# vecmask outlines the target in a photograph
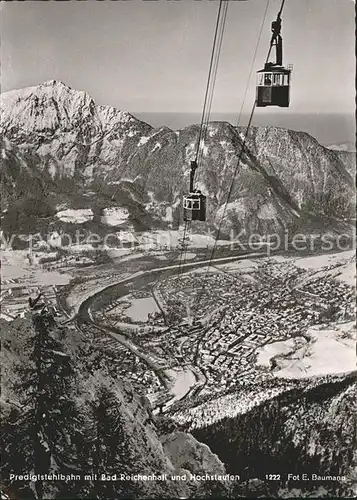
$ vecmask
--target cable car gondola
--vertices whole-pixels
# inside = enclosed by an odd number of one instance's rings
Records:
[[[198,190],[194,188],[194,178],[195,172],[198,166],[196,161],[191,161],[190,182],[190,190],[188,194],[184,195],[183,200],[183,207],[184,211],[183,218],[185,222],[196,221],[206,221],[206,197]]]
[[[270,45],[270,49],[275,45],[276,53],[276,63],[267,62],[262,70],[257,72],[256,103],[257,107],[275,106],[282,107],[289,107],[290,97],[290,84],[292,67],[290,64],[288,68],[283,67],[283,54],[281,30],[281,17],[279,12],[277,20],[272,22],[272,36]]]

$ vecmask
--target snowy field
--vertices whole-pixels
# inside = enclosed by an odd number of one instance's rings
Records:
[[[317,327],[311,327],[306,334],[310,341],[302,339],[291,339],[266,345],[257,351],[258,356],[257,361],[258,365],[269,366],[270,360],[274,358],[279,369],[273,372],[275,376],[280,378],[297,379],[330,374],[338,374],[353,371],[357,369],[356,362],[356,331],[354,322],[332,325],[327,329],[320,329]]]
[[[298,337],[296,338],[290,338],[286,340],[270,343],[265,345],[261,348],[257,350],[257,365],[262,366],[268,368],[270,367],[270,361],[278,356],[286,356],[290,354],[295,352],[298,348],[306,347],[307,343],[306,339],[302,337]]]
[[[94,215],[91,209],[69,209],[57,212],[56,217],[63,222],[81,224],[93,220]]]
[[[347,251],[333,254],[320,255],[295,259],[294,260],[295,265],[302,268],[307,269],[319,269],[319,268],[335,264],[338,262],[341,262],[351,260],[355,255],[355,250],[351,250]]]
[[[24,250],[5,250],[1,252],[1,272],[2,288],[5,288],[7,280],[20,280],[25,285],[37,286],[46,285],[64,285],[69,283],[71,277],[67,274],[42,270],[38,264],[31,264],[27,256],[28,251]]]
[[[116,207],[111,207],[113,208],[108,208],[104,209],[103,214],[101,217],[101,222],[106,225],[114,227],[122,224],[128,220],[129,214],[128,210],[126,208]]]
[[[160,312],[157,306],[155,301],[151,296],[146,298],[142,298],[133,300],[129,308],[125,310],[126,315],[134,321],[138,321],[143,322],[147,321],[148,317],[148,313],[149,314]]]
[[[223,271],[230,272],[234,272],[238,271],[243,270],[246,272],[248,272],[256,270],[258,266],[254,262],[254,261],[247,259],[243,259],[245,260],[241,260],[227,264],[217,265],[217,268],[221,269]]]
[[[304,257],[297,258],[281,256],[274,256],[269,259],[270,260],[278,263],[289,262],[300,268],[308,270],[316,270],[314,277],[318,277],[320,273],[324,276],[330,276],[351,286],[355,286],[356,280],[356,262],[355,258],[356,254],[355,250],[346,251],[337,253]],[[331,266],[331,270],[323,269],[319,272],[319,269],[328,267]],[[338,267],[334,267],[338,264]]]
[[[194,374],[191,370],[187,369],[171,369],[165,371],[169,376],[173,382],[170,392],[173,397],[168,403],[165,407],[167,408],[186,395],[192,387],[196,384],[196,379]]]
[[[178,230],[163,230],[139,232],[135,233],[130,231],[120,231],[117,235],[118,239],[123,243],[134,243],[142,250],[148,251],[152,250],[165,249],[170,250],[182,248],[182,241],[184,232],[182,228]],[[215,243],[215,239],[210,235],[203,235],[194,233],[186,236],[188,239],[188,249],[205,248],[211,248]],[[227,240],[218,240],[216,246],[227,245]]]
[[[15,317],[22,314],[28,307],[28,298],[41,292],[46,301],[52,305],[55,305],[55,289],[56,285],[65,285],[70,282],[71,276],[67,274],[54,271],[47,271],[41,268],[35,259],[29,259],[27,251],[13,250],[4,250],[1,254],[1,312],[4,319],[10,321]]]

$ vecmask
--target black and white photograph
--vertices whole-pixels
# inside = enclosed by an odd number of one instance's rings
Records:
[[[357,498],[356,227],[356,0],[0,0],[1,283],[0,300],[1,361],[0,488],[1,500],[122,499]]]

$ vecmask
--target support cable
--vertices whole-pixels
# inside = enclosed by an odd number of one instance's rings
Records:
[[[229,0],[220,0],[216,22],[212,49],[211,54],[209,69],[204,101],[202,114],[195,156],[195,162],[197,163],[200,153],[202,138],[206,136],[207,125],[205,125],[209,118],[210,114],[217,71],[222,43],[225,24]],[[179,275],[181,274],[183,264],[185,263],[187,250],[186,239],[187,230],[190,229],[191,223],[190,221],[185,221],[182,245],[180,254]]]
[[[245,151],[246,143],[249,132],[253,118],[255,109],[257,104],[256,99],[252,107],[252,108],[243,141],[242,142],[240,151],[228,193],[228,195],[223,209],[213,247],[212,249],[201,289],[195,301],[195,308],[197,313],[198,307],[204,293],[208,277],[209,271],[214,255],[221,231],[222,225],[230,198],[233,191],[234,183],[238,170],[240,166],[243,155]],[[274,39],[272,39],[270,45],[265,64],[269,61],[270,54],[272,49]],[[281,8],[278,14],[278,19],[281,15],[285,2],[285,0],[282,0]]]
[[[239,114],[237,119],[236,126],[237,127],[239,126],[241,122],[241,118],[246,99],[252,74],[256,59],[257,54],[261,39],[263,30],[267,15],[270,3],[271,0],[267,0],[266,6],[264,14],[259,33],[258,38],[253,57],[246,86],[245,89],[244,95]]]
[[[215,51],[214,60],[212,66],[212,72],[211,81],[208,93],[206,106],[205,117],[203,115],[202,138],[198,146],[201,146],[199,150],[199,156],[197,160],[198,165],[200,165],[203,159],[204,147],[208,132],[208,128],[212,104],[217,73],[225,26],[229,2],[229,0],[226,0],[223,5],[221,20],[216,39],[217,41],[217,48]],[[184,263],[185,265],[188,246],[185,242],[187,230],[187,225],[186,223],[184,232],[183,259],[181,252],[179,274],[181,274]],[[189,231],[191,228],[191,224],[190,222],[188,229]]]
[[[195,159],[196,163],[198,158],[199,152],[201,139],[202,137],[202,133],[206,111],[207,104],[211,82],[211,79],[215,56],[217,40],[220,27],[221,19],[221,15],[222,7],[226,0],[220,0],[218,10],[216,23],[213,43],[210,62],[207,82],[204,101],[201,121],[199,134],[196,151]]]

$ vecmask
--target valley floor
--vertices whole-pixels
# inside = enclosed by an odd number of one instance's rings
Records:
[[[58,324],[64,324],[76,336],[80,335],[87,347],[82,370],[92,374],[98,371],[112,380],[129,380],[137,393],[144,395],[150,403],[153,416],[169,416],[180,429],[189,431],[210,446],[210,429],[219,430],[222,422],[242,419],[288,395],[297,393],[312,384],[316,387],[328,383],[329,377],[344,377],[356,370],[355,355],[356,316],[355,299],[355,251],[303,257],[279,255],[268,257],[258,253],[214,260],[209,268],[192,258],[178,275],[178,253],[160,251],[149,254],[124,252],[109,263],[85,265],[68,257],[45,263],[29,259],[25,252],[5,251],[2,260],[2,316],[9,322],[28,308],[28,298],[42,292],[45,305],[53,308]],[[225,463],[225,457],[213,449]]]
[[[160,252],[145,256],[123,252],[112,265],[78,267],[81,261],[67,262],[59,268],[55,264],[41,264],[20,251],[5,251],[3,257],[2,316],[9,320],[27,307],[27,296],[41,291],[47,304],[54,306],[60,320],[72,325],[84,301],[103,291],[102,305],[90,307],[91,325],[80,325],[84,335],[94,336],[110,373],[114,376],[124,376],[148,396],[157,413],[169,411],[182,423],[186,409],[202,400],[252,386],[257,387],[267,383],[282,388],[291,380],[355,370],[354,351],[355,318],[354,297],[355,264],[353,251],[324,255],[301,257],[280,256],[266,257],[250,255],[233,262],[215,263],[210,267],[192,268],[186,272],[137,285],[134,277],[142,271],[160,266],[177,265],[177,257]],[[104,296],[110,285],[129,279],[130,283],[119,292]],[[194,427],[202,425],[187,418]]]
[[[111,296],[103,306],[91,310],[94,324],[122,330],[130,343],[137,351],[150,356],[152,366],[148,366],[143,355],[139,359],[122,343],[103,338],[102,346],[108,358],[113,360],[113,372],[128,377],[143,388],[157,411],[183,414],[183,407],[188,408],[202,399],[252,385],[257,386],[266,383],[284,387],[287,379],[296,379],[354,370],[354,290],[350,284],[354,270],[353,251],[325,256],[302,258],[247,258],[233,263],[219,264],[207,273],[205,268],[170,277],[152,284]],[[147,318],[132,313],[145,300]],[[160,373],[167,377],[171,390],[167,392],[160,382]],[[330,348],[339,348],[331,364]]]

